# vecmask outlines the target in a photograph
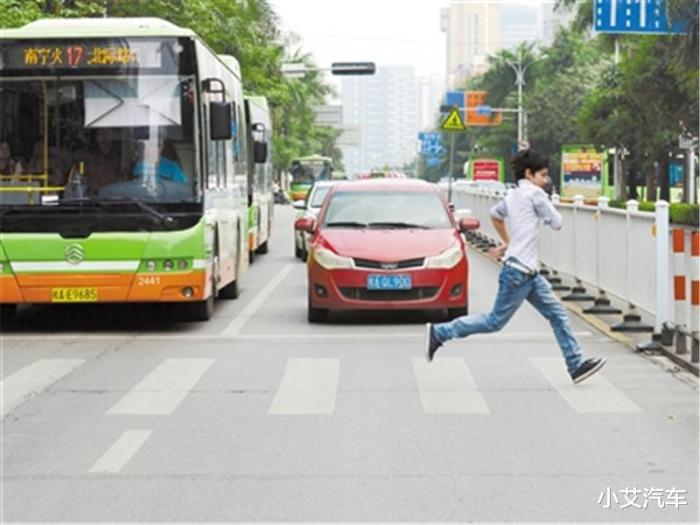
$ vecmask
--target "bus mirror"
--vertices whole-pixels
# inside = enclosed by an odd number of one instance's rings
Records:
[[[232,111],[231,104],[226,102],[210,102],[209,106],[210,112],[210,140],[228,140],[232,138]]]
[[[267,143],[263,142],[255,141],[254,144],[254,162],[260,164],[264,164],[267,160],[268,154]]]

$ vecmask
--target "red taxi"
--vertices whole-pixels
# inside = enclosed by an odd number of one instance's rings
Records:
[[[462,231],[479,228],[479,220],[467,218],[456,221],[441,193],[435,185],[413,179],[380,179],[338,183],[330,190],[317,219],[306,217],[296,220],[295,228],[311,233],[311,247],[307,263],[308,273],[308,322],[324,322],[330,310],[446,310],[450,318],[466,314],[468,309],[468,263]]]

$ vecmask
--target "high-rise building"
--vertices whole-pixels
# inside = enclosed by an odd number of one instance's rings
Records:
[[[445,87],[445,77],[442,75],[430,75],[418,78],[419,88],[419,95],[420,117],[419,128],[422,130],[429,130],[433,129],[438,119],[440,110],[440,106],[443,102]]]
[[[469,77],[484,71],[487,67],[487,58],[498,51],[501,47],[501,33],[499,7],[497,2],[486,0],[466,0],[458,2],[452,2],[449,6],[441,10],[441,30],[446,33],[447,59],[447,81],[450,88],[458,87]]]
[[[349,146],[341,147],[346,171],[351,176],[361,171],[381,167],[385,165],[399,167],[415,158],[420,120],[419,86],[412,66],[384,66],[378,68],[374,76],[344,77],[341,82],[341,97],[343,108],[343,125],[357,127],[359,134],[359,146],[355,147]]]
[[[488,66],[487,58],[503,49],[512,50],[524,42],[551,43],[557,29],[570,21],[571,15],[565,11],[554,11],[554,0],[542,0],[538,4],[512,0],[453,0],[449,7],[441,9],[441,30],[446,33],[447,71],[448,88],[453,89],[462,87],[467,78],[484,72]]]

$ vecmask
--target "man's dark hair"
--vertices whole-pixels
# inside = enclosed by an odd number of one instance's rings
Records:
[[[525,170],[530,169],[534,175],[534,173],[540,170],[548,167],[548,158],[531,149],[526,149],[518,152],[511,161],[511,165],[515,173],[516,181],[525,178]]]

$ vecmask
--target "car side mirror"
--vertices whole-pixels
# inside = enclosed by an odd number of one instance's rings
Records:
[[[313,218],[309,217],[303,217],[296,220],[294,224],[295,230],[303,231],[309,233],[313,233],[316,228],[316,222]]]
[[[304,200],[295,200],[293,204],[294,209],[301,210],[306,210],[306,204]]]
[[[459,228],[461,232],[465,232],[469,230],[476,230],[480,228],[480,222],[478,219],[470,218],[463,218],[459,220]]]

